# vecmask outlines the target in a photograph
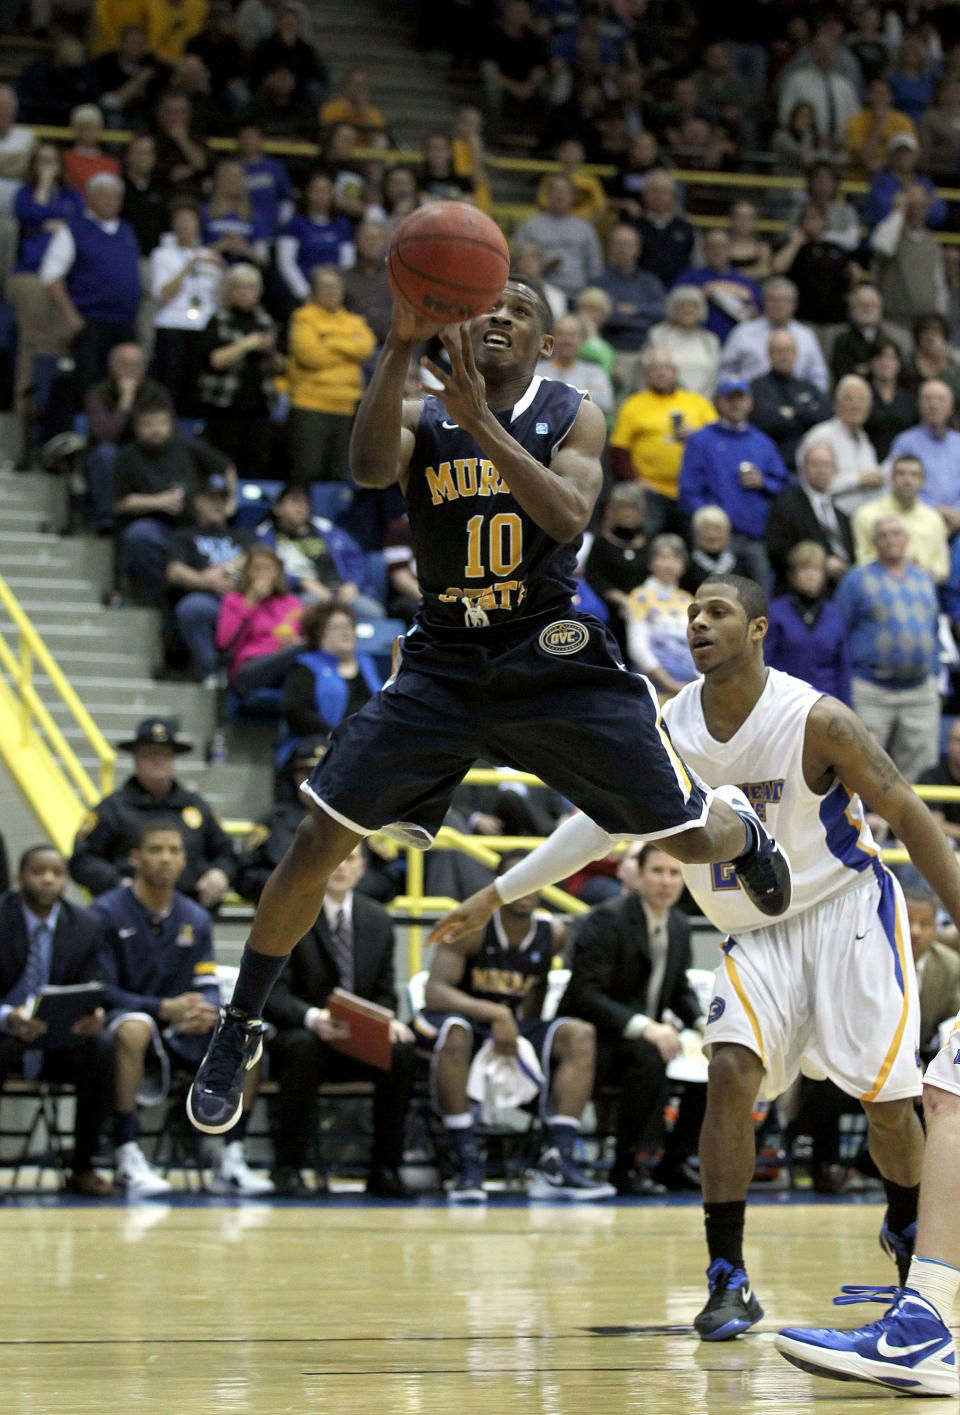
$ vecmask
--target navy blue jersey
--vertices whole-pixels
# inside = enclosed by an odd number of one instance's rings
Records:
[[[160,917],[147,910],[129,887],[120,887],[96,898],[89,910],[104,926],[104,944],[98,972],[107,989],[110,1010],[142,1011],[157,1018],[162,1000],[190,991],[201,991],[209,1002],[219,1005],[210,917],[200,905],[176,892],[169,913]]]
[[[533,918],[529,932],[519,944],[513,946],[507,941],[499,916],[495,914],[486,927],[480,948],[466,960],[464,975],[459,985],[462,991],[479,1000],[506,1005],[517,1016],[527,995],[545,982],[552,962],[553,946],[553,930],[549,920]]]
[[[448,421],[444,405],[430,394],[424,398],[405,493],[423,602],[419,616],[424,625],[467,625],[475,629],[510,619],[567,612],[575,587],[573,576],[580,537],[562,546],[543,531],[519,505],[497,467],[484,455],[474,437]],[[533,457],[547,466],[576,420],[584,394],[568,385],[536,376],[513,409],[493,413],[501,425]]]

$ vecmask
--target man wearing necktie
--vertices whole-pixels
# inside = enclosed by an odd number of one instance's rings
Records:
[[[822,547],[826,557],[827,593],[832,594],[834,586],[850,568],[854,557],[853,536],[849,516],[833,503],[831,491],[836,472],[836,457],[829,442],[809,440],[801,449],[798,481],[790,486],[772,503],[766,530],[766,546],[775,581],[774,595],[790,592],[788,555],[799,543],[809,541]]]
[[[29,848],[20,860],[16,888],[0,897],[0,1087],[10,1074],[19,1074],[27,1079],[71,1083],[77,1091],[73,1167],[67,1186],[76,1193],[98,1198],[112,1193],[112,1185],[93,1168],[102,1123],[109,1109],[113,1066],[112,1043],[104,1032],[105,1014],[101,1008],[75,1023],[69,1044],[45,1045],[46,1024],[31,1016],[33,1000],[42,987],[95,981],[97,977],[97,960],[101,937],[99,926],[86,910],[78,908],[62,898],[67,880],[66,861],[54,846],[42,844]]]
[[[331,992],[338,987],[395,1011],[393,924],[381,905],[354,890],[364,870],[362,847],[358,846],[331,874],[318,921],[293,951],[268,1000],[263,1017],[279,1030],[271,1045],[272,1073],[278,1083],[275,1192],[286,1197],[310,1197],[313,1193],[300,1172],[312,1164],[318,1173],[317,1193],[327,1191],[322,1164],[318,1156],[317,1089],[322,1082],[366,1080],[374,1083],[373,1152],[365,1192],[391,1198],[410,1197],[398,1173],[403,1159],[404,1127],[413,1079],[414,1056],[413,1033],[400,1021],[392,1021],[392,1066],[384,1072],[338,1052],[328,1044],[344,1034],[343,1025],[332,1018],[326,1005]]]
[[[621,1195],[661,1194],[664,1189],[651,1178],[649,1162],[637,1156],[655,1157],[665,1144],[664,1104],[667,1098],[666,1066],[681,1050],[680,1036],[673,1024],[660,1020],[668,1009],[688,1027],[702,1028],[704,1018],[685,973],[691,962],[689,922],[675,906],[684,887],[679,864],[651,843],[630,842],[619,865],[622,894],[597,906],[575,926],[570,981],[557,1012],[591,1021],[597,1032],[596,1089],[613,1084],[621,1087],[615,1162],[610,1177]],[[660,1172],[672,1187],[692,1187],[682,1176],[683,1135],[689,1138],[688,1153],[695,1151],[702,1105],[691,1123],[692,1112],[675,1128]]]

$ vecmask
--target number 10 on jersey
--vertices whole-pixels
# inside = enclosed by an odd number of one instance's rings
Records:
[[[490,574],[500,577],[510,574],[521,563],[523,552],[523,530],[521,518],[515,513],[500,513],[489,519],[479,514],[471,517],[467,524],[467,561],[464,574],[468,578],[482,578]],[[485,565],[483,529],[485,522],[488,528]]]

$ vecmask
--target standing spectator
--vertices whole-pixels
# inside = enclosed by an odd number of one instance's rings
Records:
[[[895,209],[894,198],[899,194],[905,194],[911,186],[921,186],[930,198],[926,214],[926,226],[937,229],[943,226],[947,216],[947,203],[937,196],[934,185],[929,178],[918,173],[919,145],[915,136],[908,132],[901,132],[888,140],[886,166],[873,177],[864,207],[864,221],[872,229]]]
[[[896,107],[916,122],[920,121],[924,111],[933,100],[940,69],[931,59],[926,35],[918,28],[904,34],[903,42],[892,67],[887,74],[891,87]]]
[[[418,174],[418,186],[426,197],[442,200],[459,200],[473,196],[473,180],[456,172],[454,163],[452,138],[445,132],[436,132],[427,135],[423,143],[423,161]],[[581,211],[575,210],[574,214],[583,215]]]
[[[97,105],[83,104],[74,109],[70,116],[70,125],[73,131],[74,144],[65,150],[63,156],[63,167],[65,184],[77,192],[85,192],[89,181],[100,173],[109,173],[115,176],[120,176],[120,168],[116,159],[104,152],[100,145],[104,129],[103,115]]]
[[[192,497],[191,521],[171,536],[166,567],[168,600],[179,637],[189,654],[196,679],[208,686],[216,686],[217,656],[215,638],[221,603],[225,595],[235,588],[243,560],[252,543],[252,533],[231,527],[228,522],[231,501],[230,487],[225,477],[216,474],[197,486]]]
[[[906,552],[908,533],[900,517],[888,515],[875,522],[873,532],[876,560],[851,570],[838,587],[835,600],[848,628],[853,678],[852,699],[855,710],[910,783],[936,761],[940,721],[940,702],[937,686],[938,663],[937,592],[930,574],[909,562]]]
[[[309,300],[296,311],[290,324],[287,369],[291,407],[290,424],[291,480],[297,484],[348,479],[349,441],[354,411],[363,389],[362,366],[376,346],[376,337],[361,315],[349,313],[343,305],[343,282],[335,267],[321,265],[312,269]]]
[[[347,310],[362,317],[373,331],[378,345],[382,344],[389,330],[392,314],[392,295],[386,270],[386,229],[382,223],[365,220],[358,225],[355,234],[356,256],[355,264],[343,272],[344,304]]]
[[[948,731],[944,751],[935,765],[928,766],[917,778],[917,785],[930,785],[960,788],[960,718],[955,718]],[[960,799],[945,801],[931,801],[926,804],[954,849],[960,848]]]
[[[883,167],[888,157],[890,140],[898,135],[917,136],[911,117],[896,110],[893,105],[893,92],[888,80],[881,75],[871,80],[866,91],[866,106],[848,122],[845,137],[845,148],[855,176],[872,176]]]
[[[785,128],[797,103],[809,103],[813,111],[817,130],[826,147],[838,155],[842,151],[848,124],[858,113],[859,104],[853,83],[838,68],[837,42],[825,28],[820,28],[809,45],[809,66],[795,69],[787,78],[781,90],[778,106],[780,128]]]
[[[754,281],[762,281],[769,277],[771,270],[771,245],[758,231],[758,209],[756,204],[749,200],[740,199],[731,204],[729,215],[729,234],[730,242],[729,265],[743,275]]]
[[[322,168],[332,180],[334,188],[334,210],[354,223],[364,217],[367,205],[367,177],[363,159],[356,154],[359,142],[358,129],[347,123],[337,123],[330,132],[322,149]]]
[[[222,307],[213,314],[202,337],[199,358],[199,398],[209,441],[229,458],[243,479],[264,479],[269,473],[270,425],[269,415],[276,397],[274,375],[281,362],[276,350],[276,325],[260,303],[264,283],[257,267],[241,261],[227,270],[222,281]]]
[[[656,138],[651,132],[644,130],[633,135],[618,167],[616,174],[612,179],[606,179],[609,202],[621,219],[629,223],[636,222],[642,214],[641,197],[648,175],[655,170],[664,170],[664,161],[659,155]]]
[[[287,289],[293,301],[298,303],[309,297],[312,272],[319,266],[349,267],[354,261],[354,235],[350,220],[334,213],[334,188],[331,178],[325,173],[316,172],[312,175],[305,185],[300,209],[282,229],[277,244],[277,267]]]
[[[69,864],[71,878],[95,896],[133,881],[135,870],[132,860],[144,824],[158,818],[173,819],[180,831],[186,860],[179,882],[183,891],[209,909],[215,909],[235,879],[235,859],[232,844],[204,797],[185,789],[174,777],[175,757],[192,752],[192,744],[180,736],[176,718],[150,717],[138,723],[134,737],[117,744],[118,750],[133,753],[133,773],[120,788],[101,800],[80,825]]]
[[[909,347],[909,336],[884,320],[883,302],[879,290],[873,284],[863,283],[856,286],[849,298],[849,323],[838,334],[833,344],[831,356],[831,370],[835,383],[851,372],[865,378],[870,375],[870,363],[881,341],[893,340],[903,360]]]
[[[836,169],[832,162],[819,161],[815,163],[808,173],[805,192],[800,199],[800,205],[805,201],[812,201],[822,209],[826,221],[825,238],[852,252],[861,244],[860,219],[857,209],[846,199],[839,194],[839,180]]]
[[[276,25],[274,33],[260,42],[250,57],[247,71],[251,87],[257,89],[266,75],[281,67],[294,74],[296,98],[305,97],[315,103],[319,102],[325,87],[325,76],[313,46],[304,39],[301,27],[301,12],[297,6],[281,4],[276,11]]]
[[[731,524],[728,514],[719,506],[707,505],[699,507],[690,520],[691,547],[689,562],[679,585],[693,597],[704,581],[718,575],[735,574],[749,576],[749,568],[731,547]]]
[[[330,734],[342,719],[359,710],[382,686],[382,678],[371,655],[357,652],[357,618],[346,605],[313,605],[303,616],[301,627],[304,649],[289,670],[284,681],[283,716],[293,740],[291,746],[296,747],[300,739]]]
[[[916,455],[902,454],[893,460],[891,468],[891,488],[890,493],[867,501],[857,511],[853,519],[853,529],[857,564],[868,564],[874,559],[873,528],[882,517],[892,515],[899,517],[908,532],[907,553],[909,560],[928,572],[938,585],[946,580],[949,572],[949,551],[945,524],[939,512],[919,499],[924,486],[925,476],[923,464]]]
[[[793,335],[797,348],[796,376],[809,381],[826,393],[829,386],[828,372],[819,343],[813,332],[795,319],[798,295],[794,282],[776,275],[764,283],[763,290],[763,315],[738,325],[731,333],[723,347],[720,365],[720,375],[749,381],[769,371],[769,339],[774,330],[787,330]]]
[[[851,280],[859,273],[859,268],[845,249],[825,237],[826,224],[821,208],[812,202],[801,209],[798,225],[788,241],[773,258],[773,270],[787,276],[798,289],[797,316],[803,322],[827,328],[844,323]]]
[[[12,212],[19,185],[27,178],[36,140],[30,128],[17,124],[18,102],[16,92],[9,84],[1,84],[0,89],[0,214],[8,215]]]
[[[490,31],[480,57],[480,71],[484,89],[484,106],[492,136],[498,141],[504,130],[536,133],[541,129],[543,118],[543,88],[547,73],[548,54],[533,22],[527,0],[506,0]]]
[[[642,360],[647,388],[629,397],[621,407],[610,441],[612,474],[620,481],[635,479],[644,486],[646,505],[644,527],[648,540],[666,529],[681,530],[686,529],[677,504],[677,489],[684,448],[692,434],[715,419],[715,409],[707,399],[678,386],[677,369],[670,353],[652,347]]]
[[[148,7],[148,41],[151,51],[168,64],[175,64],[182,58],[187,42],[202,30],[206,14],[207,0],[150,0]]]
[[[836,475],[836,459],[832,446],[811,436],[801,450],[798,480],[778,495],[771,508],[766,530],[766,544],[770,563],[775,575],[775,594],[781,595],[787,592],[789,585],[788,573],[790,552],[800,543],[815,543],[825,552],[825,575],[831,588],[843,578],[854,561],[854,543],[849,516],[835,506],[831,491]]]
[[[804,440],[804,447],[815,442],[829,445],[834,453],[836,472],[831,488],[831,500],[850,517],[871,495],[887,485],[886,473],[878,466],[877,455],[864,429],[871,407],[872,396],[867,381],[856,375],[847,375],[837,384],[834,399],[835,416],[812,427]]]
[[[879,463],[885,461],[890,453],[891,446],[897,436],[915,424],[917,419],[917,405],[912,393],[905,387],[900,378],[902,365],[900,348],[893,340],[880,337],[869,360],[869,381],[872,394],[871,410],[864,429],[876,451]]]
[[[236,130],[237,154],[242,166],[253,219],[259,229],[275,235],[292,214],[293,191],[289,173],[285,163],[280,158],[265,154],[262,147],[263,133],[255,124],[245,122]]]
[[[248,194],[244,169],[239,161],[228,159],[218,163],[214,173],[212,191],[208,202],[201,207],[202,233],[204,244],[218,253],[228,265],[243,261],[261,267],[266,265],[268,257],[268,241],[275,233],[262,226],[255,220]]]
[[[659,278],[639,266],[641,243],[639,232],[634,226],[621,222],[613,227],[607,239],[607,263],[596,283],[597,287],[605,291],[612,303],[611,311],[603,326],[603,335],[618,353],[635,353],[641,350],[652,325],[662,318],[664,312],[665,290]]]
[[[83,45],[79,38],[59,27],[53,36],[52,51],[30,66],[17,82],[23,118],[30,123],[67,127],[70,113],[78,104],[95,102],[98,95],[96,75],[86,57]]]
[[[132,136],[123,153],[123,200],[121,215],[132,227],[136,236],[141,255],[148,256],[156,246],[166,226],[167,208],[167,193],[157,179],[156,141],[152,135],[144,133]]]
[[[919,316],[932,311],[945,315],[949,313],[950,305],[942,249],[928,228],[929,194],[921,185],[913,184],[895,197],[892,212],[878,223],[871,235],[871,244],[879,260],[878,284],[889,319],[909,328]]]
[[[752,381],[751,392],[753,399],[752,423],[768,435],[776,445],[789,472],[796,470],[796,454],[801,441],[809,429],[828,418],[832,410],[829,398],[813,383],[795,376],[797,350],[796,341],[788,329],[781,329],[771,334],[768,344],[770,372]]]
[[[391,1068],[381,1071],[342,1054],[329,1045],[343,1036],[343,1024],[331,1018],[327,1005],[330,994],[339,987],[395,1012],[397,1007],[394,976],[395,941],[392,921],[382,906],[355,890],[365,868],[360,845],[331,874],[317,922],[296,949],[274,987],[264,1017],[278,1030],[271,1046],[271,1062],[279,1083],[274,1176],[277,1193],[291,1197],[311,1196],[301,1174],[317,1144],[317,1088],[323,1080],[365,1080],[374,1083],[373,1152],[366,1182],[367,1194],[396,1199],[410,1197],[399,1173],[403,1158],[406,1115],[413,1084],[415,1059],[412,1031],[394,1018],[391,1022]],[[320,1176],[319,1192],[327,1191],[321,1156],[314,1156],[314,1166]]]
[[[677,693],[683,685],[697,676],[687,640],[688,605],[692,602],[691,596],[679,586],[688,562],[686,545],[680,536],[664,533],[653,537],[648,550],[649,575],[629,596],[627,608],[627,643],[630,662],[635,670],[646,675],[654,685],[661,698]]]
[[[665,305],[665,319],[651,328],[648,341],[649,347],[663,350],[674,359],[679,383],[685,390],[711,400],[715,391],[721,351],[719,338],[706,328],[707,302],[703,292],[697,286],[677,285],[668,294]]]
[[[0,895],[0,1070],[0,1091],[11,1072],[45,1082],[73,1084],[76,1094],[72,1170],[66,1188],[87,1198],[111,1195],[113,1187],[93,1168],[101,1129],[109,1109],[113,1059],[111,1042],[104,1032],[105,1013],[102,1008],[75,1022],[69,1039],[49,1044],[44,1040],[48,1025],[32,1016],[31,1002],[41,987],[75,985],[97,981],[101,932],[92,914],[63,898],[68,874],[61,851],[45,843],[25,849],[19,863],[16,888]]]
[[[197,384],[202,336],[216,310],[223,269],[223,257],[201,243],[199,212],[190,198],[178,198],[170,205],[170,229],[150,255],[150,286],[155,307],[154,322],[155,334],[154,367],[158,380],[169,390],[178,413],[185,418],[194,415],[197,407]]]
[[[240,111],[249,100],[249,88],[247,82],[247,58],[236,37],[236,26],[234,12],[228,0],[212,0],[208,7],[206,27],[186,42],[185,55],[197,56],[203,63],[210,76],[214,95],[221,106],[235,112]]]
[[[826,566],[827,556],[822,546],[812,541],[801,541],[791,547],[787,557],[787,592],[774,598],[770,605],[769,626],[764,645],[764,659],[768,666],[789,673],[809,683],[820,692],[851,705],[851,676],[846,624],[835,604],[830,600]]]
[[[98,533],[112,532],[114,521],[114,485],[113,468],[119,446],[133,439],[136,420],[141,410],[163,408],[173,414],[173,405],[166,387],[155,379],[146,376],[146,361],[142,350],[135,343],[117,344],[109,353],[107,376],[87,391],[84,405],[90,449],[85,460],[85,471],[92,504],[94,526]]]
[[[608,376],[599,365],[585,361],[579,357],[579,351],[585,337],[584,324],[578,315],[568,314],[555,323],[553,351],[549,358],[540,358],[535,372],[542,377],[558,380],[586,392],[609,419],[614,403],[613,387]]]
[[[221,601],[216,632],[216,646],[226,658],[230,685],[241,698],[259,688],[278,686],[302,647],[300,629],[303,606],[299,598],[288,591],[283,564],[276,552],[264,545],[254,545],[245,556],[240,572],[238,588],[227,592]]]
[[[706,328],[716,334],[722,344],[734,327],[758,315],[762,301],[760,290],[754,281],[734,268],[731,261],[731,242],[729,232],[721,227],[708,229],[703,238],[704,264],[684,271],[676,282],[681,285],[696,285],[703,289],[708,301],[708,313]]]
[[[156,146],[156,179],[169,194],[191,195],[198,199],[210,165],[210,155],[195,127],[193,107],[190,99],[185,93],[169,90],[159,98],[155,112],[153,134]]]
[[[673,286],[683,270],[689,267],[694,244],[694,229],[678,212],[677,190],[673,180],[665,171],[655,170],[648,175],[641,194],[642,214],[637,222],[642,242],[641,266],[655,274],[666,288]]]
[[[145,30],[147,20],[148,0],[94,0],[90,52],[96,57],[115,50],[119,44],[121,34],[127,25],[138,25]]]
[[[134,326],[141,295],[139,251],[133,229],[119,217],[123,188],[119,178],[103,172],[88,183],[84,215],[69,219],[56,230],[41,262],[40,275],[71,332],[77,389],[84,390],[103,375],[111,348],[118,343],[135,342]]]
[[[326,101],[320,109],[319,120],[322,129],[329,130],[338,124],[345,123],[353,127],[365,146],[372,145],[377,137],[386,133],[386,121],[383,113],[370,102],[371,94],[369,75],[365,69],[356,67],[345,72],[340,88],[340,93]]]
[[[925,110],[920,120],[919,131],[922,166],[937,184],[951,185],[956,179],[960,149],[960,81],[948,74],[941,78],[934,103]]]
[[[618,865],[621,894],[600,904],[577,922],[573,937],[570,981],[560,1004],[560,1013],[588,1020],[598,1032],[595,1090],[612,1084],[621,1086],[615,1159],[610,1178],[620,1194],[641,1196],[662,1192],[651,1176],[651,1163],[667,1143],[663,1177],[675,1180],[684,1157],[665,1136],[664,1113],[667,1091],[667,1065],[683,1048],[674,1024],[660,1020],[668,1010],[687,1026],[702,1029],[704,1018],[686,974],[691,963],[690,924],[685,914],[675,907],[684,888],[679,865],[653,843],[630,842]]]
[[[626,647],[626,617],[630,593],[646,578],[647,568],[646,538],[644,523],[646,494],[638,482],[620,482],[613,486],[602,510],[597,531],[593,538],[585,566],[584,577],[587,583],[611,609],[610,627],[625,653]]]
[[[361,590],[365,576],[364,554],[348,533],[324,518],[312,515],[307,486],[290,483],[282,489],[273,506],[270,517],[256,528],[257,541],[275,549],[283,562],[290,587],[306,600],[322,604],[334,602],[351,607],[363,618],[383,618],[383,607]]]
[[[691,516],[702,505],[718,504],[728,513],[733,530],[732,547],[750,567],[752,577],[765,586],[770,571],[763,539],[771,500],[782,490],[787,480],[787,472],[773,442],[748,422],[753,405],[748,382],[724,377],[718,384],[716,402],[719,419],[691,435],[685,445],[679,481],[679,500],[682,511]]]
[[[951,389],[940,380],[929,380],[921,385],[918,395],[919,423],[896,437],[889,451],[892,461],[906,454],[913,454],[920,460],[925,472],[925,482],[920,499],[939,510],[951,538],[960,528],[960,433],[950,427],[955,405]]]
[[[585,286],[598,283],[603,269],[602,253],[595,230],[589,223],[571,214],[574,196],[573,184],[565,174],[555,173],[550,177],[546,194],[546,210],[523,221],[514,236],[517,242],[531,241],[540,247],[544,258],[544,271],[570,300]],[[525,5],[525,0],[511,0],[511,4]]]
[[[277,67],[266,74],[261,84],[242,113],[242,123],[255,125],[266,137],[312,141],[316,134],[315,107],[306,96],[297,97],[295,76],[287,67]]]

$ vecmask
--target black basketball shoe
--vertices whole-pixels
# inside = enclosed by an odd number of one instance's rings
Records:
[[[714,794],[732,808],[744,823],[753,844],[741,855],[731,862],[740,885],[751,901],[762,913],[774,917],[781,915],[789,908],[792,896],[792,884],[790,866],[786,854],[768,832],[742,791],[734,786],[727,785],[715,789]]]
[[[197,1129],[209,1134],[221,1134],[231,1129],[239,1118],[242,1108],[242,1090],[246,1074],[258,1061],[262,1053],[264,1025],[260,1019],[252,1019],[240,1010],[231,1006],[221,1010],[219,1022],[189,1091],[186,1104],[189,1119]]]

